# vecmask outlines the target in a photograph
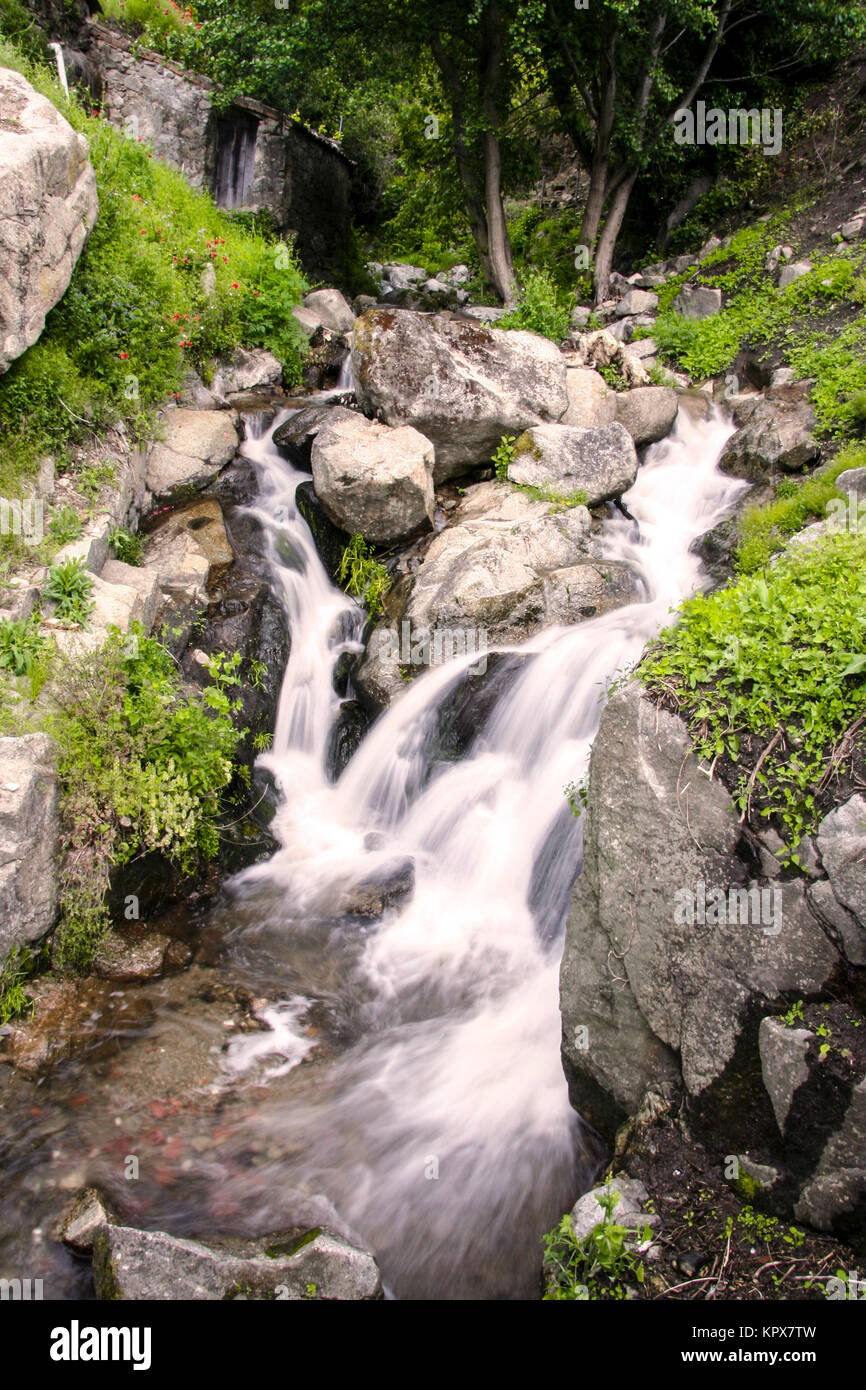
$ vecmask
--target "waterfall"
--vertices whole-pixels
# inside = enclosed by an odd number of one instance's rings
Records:
[[[676,605],[701,584],[700,562],[689,547],[719,520],[744,485],[720,474],[715,463],[731,428],[718,417],[696,423],[681,410],[674,436],[651,448],[625,501],[633,521],[617,513],[602,528],[606,557],[631,564],[641,582],[642,600],[578,626],[545,630],[520,648],[529,658],[494,707],[461,762],[436,759],[436,713],[473,658],[461,659],[420,676],[374,726],[338,781],[331,784],[325,767],[328,731],[340,704],[331,678],[342,653],[359,650],[363,614],[326,577],[293,496],[303,475],[278,456],[269,434],[244,446],[262,473],[258,514],[270,534],[272,567],[292,629],[292,651],[283,683],[273,748],[263,759],[285,796],[274,823],[280,851],[233,881],[229,911],[236,948],[247,962],[259,959],[284,1012],[270,1048],[294,1066],[312,1045],[298,1049],[300,1022],[318,994],[333,1044],[327,1062],[292,1072],[307,1083],[258,1101],[251,1124],[281,1155],[235,1182],[236,1200],[259,1205],[263,1222],[278,1224],[286,1187],[324,1193],[376,1252],[388,1284],[399,1297],[526,1297],[535,1292],[542,1234],[593,1177],[599,1153],[569,1105],[559,1054],[558,965],[569,892],[580,858],[580,825],[569,809],[563,788],[584,776],[605,693],[615,674],[633,663]],[[371,926],[334,925],[334,906],[349,887],[410,860],[414,866],[415,892]],[[262,1035],[231,1044],[234,1074],[262,1059]]]

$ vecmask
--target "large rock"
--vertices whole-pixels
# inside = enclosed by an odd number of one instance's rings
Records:
[[[40,337],[47,313],[63,295],[99,210],[95,174],[88,161],[88,141],[72,129],[47,98],[42,96],[17,72],[0,68],[0,308],[0,372],[5,372],[13,361]]]
[[[809,1030],[789,1027],[779,1018],[767,1016],[761,1021],[759,1032],[759,1049],[763,1082],[771,1101],[780,1133],[784,1135],[788,1117],[795,1092],[808,1078],[809,1070],[806,1060],[809,1045],[814,1036]]]
[[[146,483],[155,500],[170,499],[189,490],[199,490],[212,481],[235,454],[240,438],[229,413],[222,411],[203,411],[187,409],[174,409],[161,416],[161,439],[151,445],[147,460]]]
[[[391,428],[352,412],[343,412],[341,418],[328,420],[318,431],[312,444],[311,463],[315,490],[332,522],[351,534],[359,533],[377,545],[399,540],[432,523],[434,510],[433,466],[435,453],[431,441],[412,427]]]
[[[615,311],[618,318],[639,315],[647,315],[657,310],[659,302],[658,297],[655,293],[634,287],[628,291],[619,302]]]
[[[613,696],[604,711],[592,753],[584,869],[575,886],[561,969],[563,1059],[574,1105],[599,1131],[611,1137],[624,1117],[635,1113],[648,1087],[679,1079],[708,1124],[719,1124],[726,1111],[719,1097],[738,1095],[757,1048],[758,1012],[766,1012],[765,1002],[820,992],[838,964],[839,956],[807,906],[801,881],[784,882],[765,898],[735,851],[741,832],[726,789],[701,771],[683,721],[645,699],[634,681]],[[717,890],[727,906],[719,923],[699,906]],[[729,907],[731,889],[759,895]]]
[[[95,1292],[100,1299],[139,1301],[261,1299],[294,1301],[313,1298],[334,1301],[368,1301],[382,1298],[382,1286],[373,1255],[322,1229],[293,1239],[277,1236],[257,1241],[229,1241],[209,1244],[151,1231],[107,1224],[99,1228],[93,1240],[93,1272]]]
[[[147,570],[156,573],[161,591],[165,596],[175,600],[201,597],[208,585],[220,577],[233,562],[234,554],[225,527],[220,504],[215,498],[205,497],[190,503],[171,515],[149,535],[145,548],[144,563]]]
[[[348,334],[353,330],[354,314],[350,306],[340,291],[334,288],[325,288],[311,292],[305,297],[303,303],[306,309],[317,316],[319,326],[338,334]]]
[[[810,404],[801,400],[772,399],[759,401],[748,408],[748,421],[729,439],[719,461],[719,467],[728,474],[754,482],[766,482],[767,477],[780,469],[786,472],[798,472],[815,461],[820,456],[820,447],[813,435],[814,413]]]
[[[722,293],[720,289],[701,286],[684,285],[672,304],[674,311],[691,320],[702,320],[720,312],[722,307]]]
[[[819,828],[817,840],[820,853],[834,895],[838,902],[854,916],[862,929],[866,929],[866,799],[858,793],[824,819]]]
[[[794,1208],[797,1219],[807,1221],[821,1230],[841,1230],[844,1236],[856,1238],[862,1251],[864,1244],[863,1234],[866,1211],[866,1077],[852,1088],[850,1103],[842,1122],[828,1140],[812,1178],[804,1187]]]
[[[609,387],[600,373],[590,368],[572,367],[567,372],[566,383],[568,407],[561,423],[565,425],[586,428],[598,428],[612,423],[617,417],[616,393]]]
[[[466,469],[488,462],[504,434],[517,434],[533,425],[561,419],[568,406],[565,362],[554,344],[536,335],[520,331],[508,332],[447,315],[424,316],[411,312],[377,308],[354,322],[352,366],[356,395],[363,410],[394,426],[412,425],[434,443],[436,457],[434,479],[437,483]]]
[[[634,444],[621,424],[614,423],[598,429],[584,429],[558,424],[535,426],[518,438],[514,445],[514,458],[508,469],[508,479],[513,483],[552,488],[558,493],[567,496],[579,491],[585,492],[587,505],[592,506],[604,500],[622,495],[633,484],[637,474],[638,462]]]
[[[672,429],[678,410],[678,396],[672,388],[664,386],[647,386],[620,393],[616,397],[617,420],[627,431],[637,447],[662,440]]]
[[[228,395],[250,391],[258,388],[280,386],[282,379],[282,364],[273,354],[263,349],[246,349],[237,347],[228,360],[218,362],[211,384],[211,393],[218,398],[224,398]]]
[[[309,465],[312,443],[321,428],[328,422],[335,423],[357,417],[357,413],[337,404],[326,404],[305,407],[294,414],[274,431],[273,442],[279,446],[285,448],[299,460],[305,467]]]
[[[58,869],[60,834],[58,807],[58,785],[55,767],[56,745],[45,734],[31,734],[18,738],[0,737],[0,971],[10,951],[41,939],[54,925],[58,899]]]
[[[407,646],[417,645],[431,666],[463,651],[485,653],[491,644],[521,642],[546,626],[576,623],[625,604],[636,598],[636,577],[626,565],[605,561],[590,531],[590,516],[584,505],[562,509],[496,482],[487,482],[468,489],[450,524],[433,538],[414,577],[403,586],[403,595],[370,637],[365,657],[355,676],[356,684],[373,704],[383,706],[406,688],[400,673]],[[399,640],[405,629],[407,642]]]

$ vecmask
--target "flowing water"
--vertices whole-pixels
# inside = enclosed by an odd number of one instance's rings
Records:
[[[472,661],[471,656],[424,674],[376,724],[335,785],[326,774],[327,734],[336,707],[329,676],[343,651],[357,649],[360,615],[327,581],[289,496],[300,475],[277,455],[268,436],[245,446],[262,473],[261,518],[272,527],[275,576],[285,594],[294,643],[282,690],[274,749],[265,759],[285,798],[274,825],[281,851],[234,882],[231,906],[239,952],[265,952],[271,972],[280,968],[280,943],[322,921],[354,884],[382,877],[410,859],[414,865],[415,893],[367,932],[331,930],[324,945],[342,982],[341,1021],[345,1045],[316,1094],[264,1103],[256,1122],[292,1158],[276,1160],[269,1175],[258,1169],[248,1201],[285,1182],[324,1192],[378,1254],[389,1285],[402,1296],[511,1295],[527,1293],[537,1273],[537,1238],[590,1178],[597,1153],[569,1106],[559,1057],[558,962],[570,887],[580,862],[580,827],[569,809],[563,789],[584,774],[606,687],[617,671],[634,661],[677,603],[700,584],[700,565],[689,545],[718,519],[742,485],[720,475],[714,464],[730,428],[720,420],[699,424],[681,414],[676,437],[652,449],[626,502],[634,522],[620,515],[605,523],[607,558],[629,562],[640,576],[643,601],[573,628],[549,630],[523,648],[531,656],[458,763],[437,759],[436,714]],[[308,985],[285,1003],[301,1018]],[[253,1041],[234,1044],[234,1065],[242,1061]]]
[[[224,1091],[197,1112],[163,1120],[158,1161],[144,1163],[132,1217],[182,1234],[241,1229],[265,1233],[291,1223],[302,1202],[333,1203],[345,1226],[376,1251],[388,1289],[397,1297],[531,1298],[538,1290],[539,1238],[595,1176],[600,1149],[569,1106],[559,1052],[558,967],[570,889],[581,860],[580,827],[563,790],[584,775],[606,688],[702,579],[692,542],[716,523],[743,485],[720,474],[714,465],[731,428],[719,418],[696,424],[681,410],[675,435],[651,449],[625,502],[632,520],[614,511],[602,530],[607,559],[628,562],[640,578],[641,601],[575,627],[548,629],[521,648],[511,676],[462,759],[446,759],[438,735],[441,713],[477,656],[468,656],[420,675],[372,728],[336,783],[330,773],[332,733],[341,705],[333,677],[360,647],[365,615],[326,576],[294,496],[306,476],[282,459],[271,438],[286,413],[242,447],[260,477],[255,511],[267,535],[274,586],[284,605],[292,636],[271,751],[260,759],[281,793],[273,828],[280,850],[230,881],[208,921],[229,943],[230,969],[267,1000],[270,1030],[235,1038],[219,1060]],[[171,985],[163,987],[163,1034],[126,1047],[103,1073],[89,1069],[100,1102],[77,1112],[32,1106],[10,1142],[16,1176],[3,1218],[16,1211],[23,1227],[38,1218],[49,1182],[70,1190],[83,1178],[71,1155],[88,1154],[87,1178],[118,1190],[118,1156],[130,1151],[133,1116],[123,1113],[124,1058],[184,1031],[194,1048],[196,1021],[173,1012]],[[381,883],[410,881],[415,887],[372,922],[351,911],[359,892]],[[104,1138],[115,1124],[116,1153]],[[169,1148],[182,1157],[170,1173]],[[79,1071],[67,1088],[83,1087]]]

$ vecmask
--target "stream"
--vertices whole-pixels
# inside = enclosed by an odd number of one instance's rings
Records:
[[[470,655],[424,672],[376,722],[336,782],[329,773],[333,728],[341,709],[334,674],[361,646],[365,614],[328,579],[294,493],[309,476],[288,463],[271,441],[286,411],[264,429],[250,416],[242,452],[258,471],[259,491],[254,510],[266,533],[274,587],[284,606],[292,637],[271,750],[259,759],[281,794],[273,824],[279,851],[228,881],[199,917],[223,944],[220,969],[266,1000],[269,1029],[233,1036],[226,1049],[217,1010],[196,1012],[184,977],[148,986],[149,1012],[114,1049],[56,1067],[39,1085],[0,1079],[0,1161],[8,1174],[0,1200],[0,1266],[26,1258],[47,1278],[46,1297],[88,1297],[88,1273],[53,1239],[57,1211],[84,1180],[103,1186],[130,1222],[183,1234],[266,1233],[304,1220],[336,1224],[374,1250],[389,1294],[402,1299],[537,1297],[541,1236],[592,1181],[604,1155],[569,1105],[559,1052],[558,967],[571,887],[580,863],[581,829],[563,790],[584,777],[605,691],[701,581],[700,562],[689,546],[721,518],[742,486],[715,468],[731,426],[719,416],[698,422],[681,409],[673,436],[650,449],[625,502],[629,517],[611,507],[602,532],[607,559],[630,564],[640,577],[641,601],[573,627],[548,629],[520,647],[512,675],[459,761],[445,758],[437,734],[442,709],[477,657]],[[172,1048],[201,1061],[201,1085],[184,1073],[184,1102],[145,1114],[141,1094],[168,1093]],[[370,885],[412,880],[415,886],[374,921],[360,921],[347,907]],[[121,1164],[129,1153],[141,1154],[141,1178],[124,1182]]]

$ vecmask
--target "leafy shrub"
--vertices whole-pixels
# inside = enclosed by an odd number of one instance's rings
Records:
[[[559,343],[567,336],[570,321],[571,305],[548,272],[539,270],[531,270],[527,276],[517,308],[497,321],[497,327],[507,329],[521,329],[539,334]]]
[[[54,616],[62,622],[75,623],[85,627],[94,605],[90,596],[93,589],[93,577],[85,568],[83,560],[77,558],[60,562],[52,566],[42,589],[43,596],[54,603]]]
[[[635,1247],[651,1239],[651,1230],[647,1222],[638,1228],[629,1228],[614,1221],[613,1214],[621,1194],[609,1184],[599,1194],[597,1200],[604,1213],[601,1221],[585,1236],[577,1238],[570,1213],[563,1217],[558,1226],[544,1237],[546,1285],[542,1300],[560,1301],[619,1300],[631,1296],[635,1285],[644,1282],[643,1263]]]
[[[49,640],[40,632],[40,618],[37,613],[29,617],[15,620],[7,619],[0,621],[0,670],[8,671],[14,676],[30,676],[36,664],[43,660],[51,645]]]
[[[116,528],[110,533],[109,542],[116,559],[130,565],[137,566],[141,564],[145,542],[142,536],[122,528]]]
[[[169,651],[135,624],[128,638],[114,628],[102,648],[77,660],[59,685],[49,730],[60,745],[61,811],[66,854],[60,893],[61,920],[54,941],[54,963],[63,970],[84,970],[109,926],[105,898],[111,867],[146,852],[159,851],[185,872],[217,852],[220,796],[232,777],[232,758],[245,730],[236,729],[233,717],[241,705],[228,694],[235,681],[240,655],[211,657],[211,682],[200,695],[187,695]]]
[[[507,481],[508,468],[514,459],[516,436],[509,436],[503,435],[491,459],[498,479],[503,482]]]
[[[688,600],[680,610],[678,626],[665,630],[648,650],[637,671],[647,688],[678,709],[687,720],[696,752],[708,761],[727,755],[734,768],[733,800],[744,814],[777,819],[786,833],[792,859],[803,834],[813,828],[820,814],[818,787],[834,766],[834,751],[843,735],[866,709],[866,538],[857,534],[832,534],[821,540],[782,555],[763,572],[747,575],[727,589]],[[740,764],[741,740],[748,735],[751,748],[760,747],[751,772]]]
[[[345,586],[346,592],[355,597],[365,606],[371,616],[381,609],[383,597],[390,587],[390,577],[385,566],[373,558],[373,550],[361,535],[353,535],[342,554],[338,572],[338,581]]]
[[[50,519],[48,529],[52,539],[59,547],[79,539],[83,530],[83,521],[73,507],[66,505],[54,510]]]

